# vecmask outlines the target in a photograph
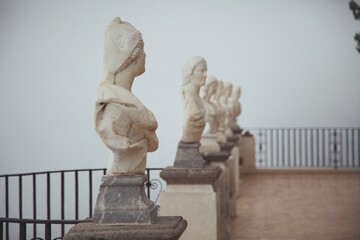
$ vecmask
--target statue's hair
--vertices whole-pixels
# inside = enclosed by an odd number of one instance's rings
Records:
[[[141,33],[133,26],[129,23],[121,20],[119,17],[115,17],[106,28],[104,36],[104,67],[105,77],[101,83],[108,83],[113,84],[115,76],[117,73],[122,71],[127,68],[130,64],[136,60],[140,53],[143,48],[144,44]]]
[[[225,90],[226,88],[225,94],[226,92],[227,97],[230,97],[232,93],[233,87],[233,86],[230,82],[226,82],[224,86]]]
[[[195,69],[198,65],[203,64],[206,66],[206,61],[203,57],[199,56],[196,56],[189,58],[185,63],[183,67],[183,85],[184,85],[188,84],[191,80],[191,77]]]
[[[206,79],[205,85],[203,87],[204,97],[208,95],[208,90],[210,86],[215,85],[217,86],[218,82],[217,84],[217,80],[214,76],[208,75]]]
[[[233,88],[232,97],[234,101],[240,98],[241,94],[241,89],[238,85],[237,87]]]

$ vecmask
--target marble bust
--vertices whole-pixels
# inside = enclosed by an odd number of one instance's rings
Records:
[[[232,120],[233,116],[233,110],[231,105],[230,104],[230,98],[233,90],[233,86],[230,82],[226,82],[224,86],[224,91],[223,95],[220,99],[220,102],[224,109],[225,109],[226,115],[224,124],[225,132],[226,136],[228,137],[232,136],[232,132],[230,128],[230,124]]]
[[[147,152],[155,151],[158,147],[158,139],[155,131],[157,128],[157,122],[152,112],[145,107],[136,96],[132,94],[131,90],[134,79],[145,72],[145,59],[144,44],[141,33],[134,27],[116,16],[106,28],[104,42],[104,76],[98,89],[95,110],[95,129],[103,142],[112,152],[108,162],[107,175],[132,174],[143,174],[146,167],[146,160]]]
[[[231,98],[230,101],[230,106],[232,110],[232,117],[230,120],[229,124],[232,129],[236,129],[239,128],[239,127],[236,120],[239,115],[240,115],[242,110],[241,107],[240,99],[241,93],[241,88],[239,87],[235,87],[232,92]]]
[[[217,130],[218,130],[217,113],[217,108],[216,104],[211,101],[211,98],[215,95],[218,84],[217,79],[213,76],[207,76],[205,84],[203,87],[203,95],[202,97],[204,106],[206,110],[207,116],[207,123],[205,129],[204,134],[216,134]]]
[[[217,105],[211,100],[214,98],[218,84],[218,82],[216,78],[212,76],[207,76],[205,84],[202,89],[202,97],[204,106],[206,110],[207,116],[207,122],[201,140],[201,145],[199,151],[204,155],[211,153],[218,152],[221,150],[219,144],[217,143],[218,121],[218,112]]]
[[[205,84],[205,80],[207,76],[207,64],[204,58],[199,56],[195,56],[187,60],[183,68],[183,78],[182,93],[182,97],[184,112],[183,128],[181,142],[186,143],[192,143],[199,142],[201,138],[206,122],[206,111],[203,104],[202,100],[199,95],[200,87]]]
[[[218,81],[218,88],[217,86],[216,92],[212,100],[217,106],[217,118],[218,126],[217,137],[217,141],[219,144],[224,143],[227,141],[226,137],[224,133],[225,129],[226,113],[226,105],[225,107],[223,103],[224,97],[224,93],[225,89],[224,88],[224,84],[222,80]]]

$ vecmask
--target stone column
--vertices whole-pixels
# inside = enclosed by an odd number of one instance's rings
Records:
[[[251,133],[247,132],[243,135],[242,134],[242,138],[241,151],[240,149],[241,154],[240,158],[242,159],[242,164],[240,170],[240,174],[250,174],[255,172],[256,170],[256,162],[255,139]]]
[[[161,192],[160,197],[161,208],[160,209],[160,215],[181,215],[187,220],[189,224],[186,230],[181,237],[182,240],[207,239],[205,240],[220,240],[218,228],[219,224],[224,224],[218,222],[219,197],[217,193],[214,189],[214,185],[222,170],[218,167],[208,166],[203,168],[182,168],[168,167],[161,171],[160,176],[167,182],[167,187],[165,191]]]
[[[214,166],[218,167],[222,170],[221,174],[215,183],[214,187],[219,196],[220,204],[218,211],[219,230],[220,234],[220,240],[226,240],[230,239],[230,227],[229,223],[230,219],[229,211],[230,195],[230,173],[227,162],[229,159],[230,154],[227,152],[222,151],[218,152],[214,152],[204,155],[205,160],[211,165],[209,166]]]

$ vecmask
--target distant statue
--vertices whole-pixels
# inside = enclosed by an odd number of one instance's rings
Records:
[[[224,85],[223,81],[218,81],[218,86],[216,90],[216,92],[212,100],[217,106],[217,119],[218,125],[217,140],[219,144],[227,142],[226,141],[226,137],[224,133],[225,131],[226,111],[226,107],[223,103],[224,93]]]
[[[215,95],[218,84],[217,80],[215,77],[211,76],[207,76],[206,80],[206,84],[203,87],[203,95],[202,97],[204,106],[206,110],[207,116],[207,122],[204,134],[216,134],[216,133],[218,129],[217,114],[217,107],[215,103],[211,101],[211,98]]]
[[[204,105],[206,110],[207,116],[207,123],[201,139],[201,145],[199,150],[204,156],[210,153],[219,152],[221,148],[217,142],[217,134],[219,125],[218,124],[218,112],[217,105],[211,100],[215,97],[217,86],[218,88],[218,82],[216,78],[212,76],[208,76],[206,79],[206,83],[203,87],[203,93],[202,97]]]
[[[230,120],[229,124],[231,129],[238,129],[240,128],[238,124],[237,123],[237,118],[241,113],[242,110],[240,100],[241,92],[241,88],[239,87],[234,87],[232,93],[230,100],[230,105],[232,109],[232,117]]]
[[[182,96],[184,111],[183,132],[181,142],[188,143],[192,143],[199,142],[205,126],[206,122],[206,112],[202,100],[199,95],[200,87],[205,84],[205,80],[207,76],[207,65],[204,57],[196,56],[189,59],[185,64],[183,68],[183,77]]]
[[[230,104],[230,100],[233,88],[233,85],[229,82],[227,82],[224,87],[224,93],[222,97],[219,99],[221,99],[220,101],[226,111],[225,124],[224,122],[225,134],[229,137],[233,135],[233,134],[230,128],[230,123],[232,119],[233,116],[232,107]]]
[[[145,60],[144,43],[140,32],[130,24],[121,20],[117,16],[108,26],[105,32],[104,57],[104,77],[99,86],[95,109],[95,128],[103,143],[113,152],[108,162],[107,175],[114,175],[126,173],[144,173],[146,166],[146,158],[147,152],[155,151],[158,147],[158,139],[155,132],[157,128],[157,122],[152,112],[145,107],[136,96],[132,94],[131,90],[134,79],[145,72]]]

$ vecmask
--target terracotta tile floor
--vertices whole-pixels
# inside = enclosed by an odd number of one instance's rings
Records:
[[[238,216],[231,221],[232,235],[232,240],[346,240],[360,240],[360,174],[323,173],[317,174],[271,174],[263,173],[254,175],[242,176],[242,182],[240,185],[240,193],[237,203],[237,210]]]

